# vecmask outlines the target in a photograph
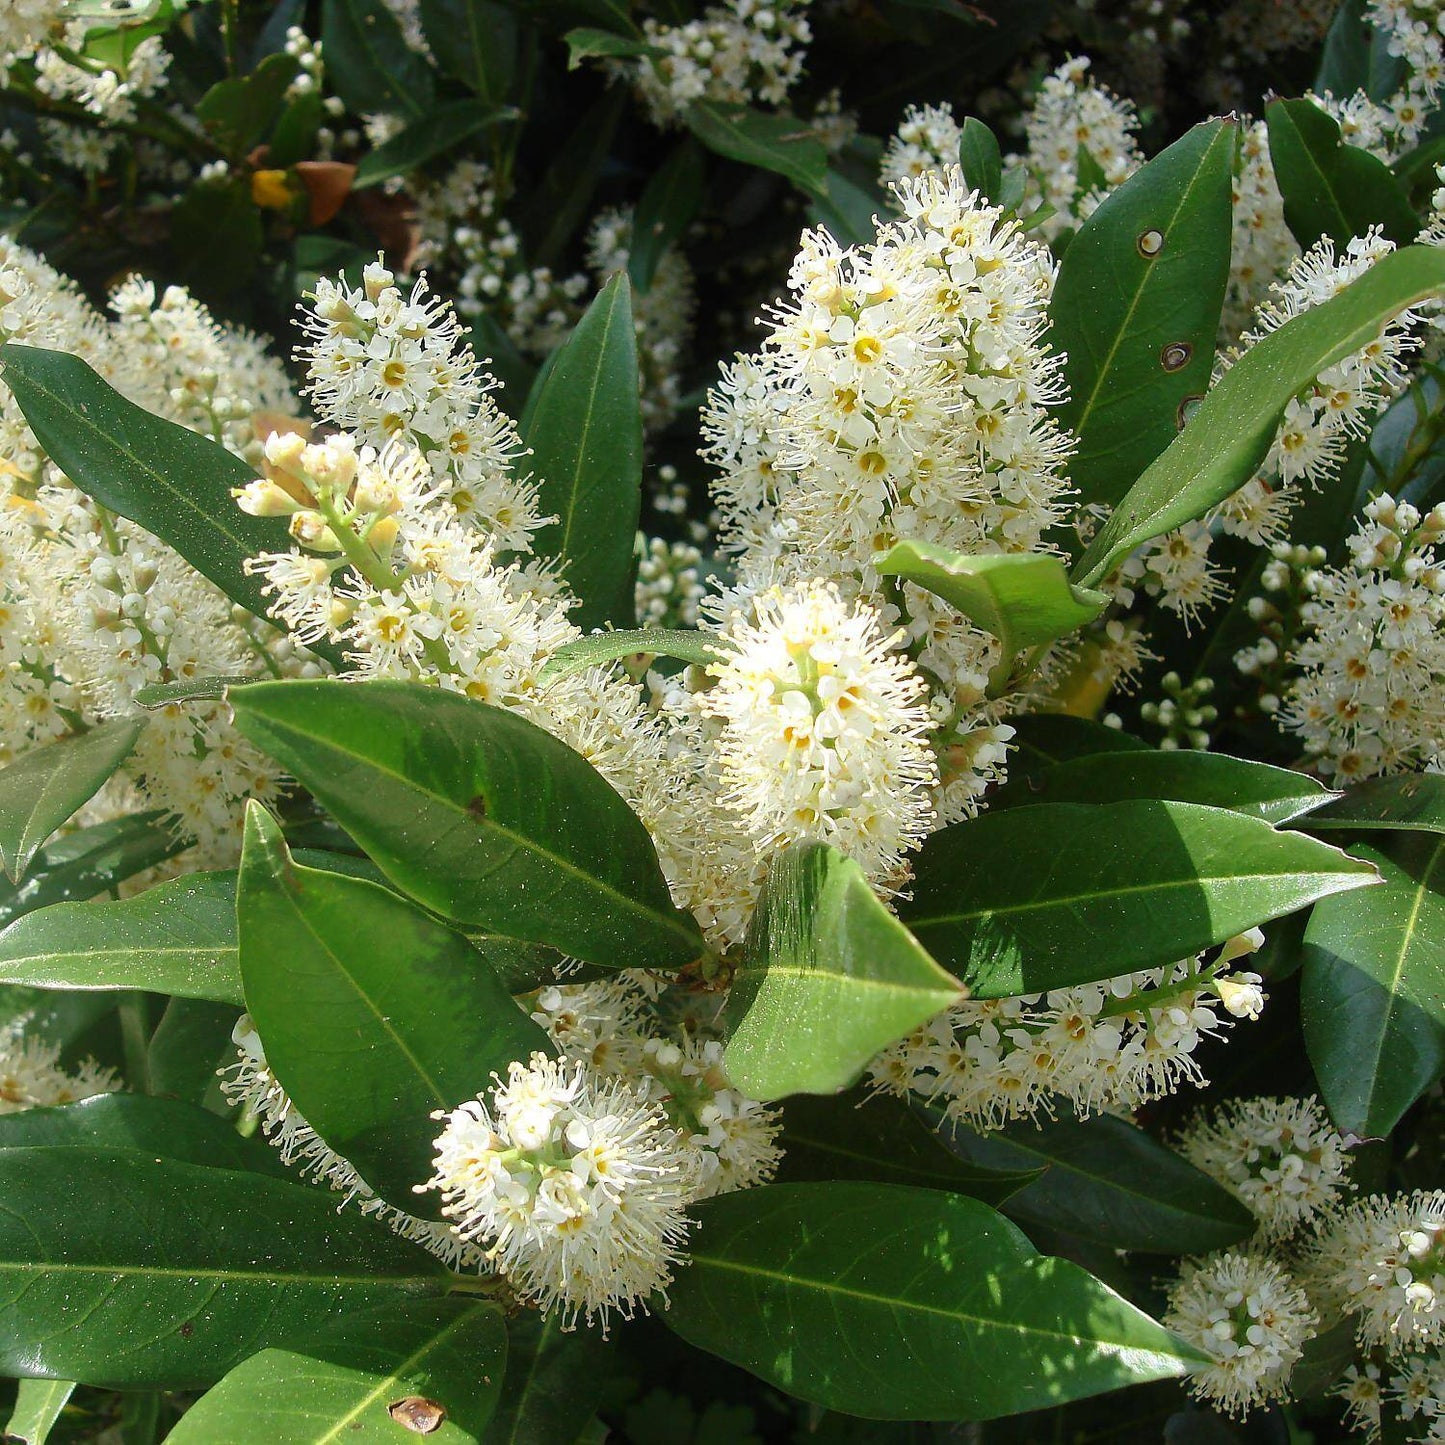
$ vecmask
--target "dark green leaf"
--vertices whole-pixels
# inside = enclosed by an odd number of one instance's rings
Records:
[[[12,1375],[39,1375],[119,1388],[192,1388],[210,1384],[260,1348],[303,1335],[343,1313],[445,1292],[450,1277],[430,1257],[355,1210],[338,1213],[334,1195],[259,1175],[201,1167],[134,1152],[73,1147],[0,1150],[0,1370]]]
[[[1278,832],[1260,819],[1189,803],[1135,800],[1104,805],[1044,804],[1007,810],[950,826],[930,836],[918,856],[913,895],[899,911],[921,943],[979,997],[1007,997],[1065,987],[1174,962],[1318,899],[1376,881],[1373,868],[1310,838],[1313,848],[1295,848],[1306,835]]]
[[[556,265],[584,219],[591,213],[592,201],[628,98],[626,87],[616,86],[610,87],[581,117],[559,146],[540,183],[533,187],[521,214],[521,227],[528,243],[525,254],[532,265]]]
[[[742,961],[728,995],[726,1065],[731,1082],[755,1099],[770,1100],[796,1093],[832,1094],[854,1082],[872,1056],[963,996],[959,983],[945,973],[878,899],[858,865],[827,845],[805,842],[774,855],[750,928]]]
[[[0,771],[0,865],[14,882],[21,880],[42,845],[98,791],[130,754],[146,725],[144,718],[124,717],[110,720],[81,734],[32,748]]]
[[[234,172],[224,177],[197,179],[174,206],[170,216],[170,245],[176,277],[206,298],[230,297],[247,286],[258,271],[265,242],[261,213],[253,197],[249,178]],[[173,425],[150,417],[157,427]]]
[[[731,160],[779,173],[807,192],[818,192],[825,184],[828,154],[804,121],[786,113],[770,113],[697,101],[687,108],[684,119],[689,129],[709,149]]]
[[[780,1140],[784,1153],[777,1180],[782,1183],[857,1180],[948,1190],[979,1199],[995,1207],[1039,1176],[1039,1167],[995,1169],[967,1164],[946,1149],[901,1100],[890,1096],[827,1098],[799,1095],[784,1104]]]
[[[1413,245],[1386,256],[1337,296],[1289,321],[1247,351],[1208,393],[1191,421],[1136,482],[1092,542],[1075,570],[1076,582],[1095,586],[1122,558],[1143,543],[1201,515],[1248,481],[1267,454],[1288,401],[1325,369],[1377,339],[1383,327],[1398,311],[1445,290],[1445,250]]]
[[[1418,1096],[1445,1073],[1445,837],[1419,833],[1401,838],[1388,854],[1361,848],[1358,854],[1377,865],[1385,884],[1350,900],[1325,900],[1313,909],[1304,938],[1305,961],[1301,977],[1301,1011],[1307,1050],[1331,1117],[1340,1129],[1366,1138],[1387,1135]]]
[[[18,888],[0,887],[0,928],[32,911],[61,902],[89,899],[185,850],[190,841],[164,824],[164,815],[154,812],[124,817],[64,834],[42,849],[34,861],[28,879]]]
[[[1336,796],[1305,774],[1219,754],[1193,751],[1140,751],[1126,750],[1077,758],[1026,776],[1016,789],[1011,783],[993,796],[991,808],[1027,803],[1112,803],[1135,798],[1190,802],[1240,812],[1279,825],[1302,817]]]
[[[419,119],[432,110],[435,84],[434,73],[424,60],[407,46],[399,21],[382,0],[323,0],[322,39],[326,58],[327,80],[356,114],[392,113]]]
[[[690,1244],[691,1262],[674,1283],[663,1321],[690,1343],[742,1366],[800,1399],[870,1419],[980,1420],[1058,1404],[1135,1383],[1180,1375],[1195,1356],[1164,1329],[1073,1263],[1038,1256],[1018,1230],[978,1200],[931,1190],[843,1182],[817,1185],[770,1185],[708,1200],[694,1209],[700,1227]]]
[[[507,1368],[500,1401],[480,1441],[480,1445],[558,1445],[576,1441],[594,1412],[612,1373],[607,1345],[598,1332],[590,1330],[564,1331],[557,1311],[545,1319],[527,1310],[510,1323]]]
[[[1083,501],[1115,504],[1178,433],[1182,403],[1207,391],[1230,263],[1232,162],[1237,129],[1232,121],[1214,120],[1199,124],[1119,186],[1078,229],[1062,258],[1050,308],[1052,346],[1064,355],[1069,399],[1058,409],[1059,420],[1080,438],[1068,472]]]
[[[230,693],[240,729],[306,785],[401,890],[444,917],[512,938],[551,945],[572,956],[612,967],[678,968],[704,950],[696,924],[673,906],[651,838],[614,790],[578,754],[514,714],[426,686],[387,682],[296,681],[253,685]]]
[[[1434,774],[1410,774],[1372,779],[1357,785],[1302,820],[1298,826],[1315,832],[1341,829],[1353,831],[1397,830],[1445,833],[1445,777]]]
[[[176,997],[169,1000],[150,1038],[145,1058],[151,1094],[197,1103],[209,1109],[223,1106],[218,1070],[236,1061],[233,1031],[240,1015],[239,1006]]]
[[[900,541],[873,563],[879,574],[900,577],[937,594],[1001,642],[1006,665],[1015,653],[1068,635],[1098,616],[1108,603],[1104,594],[1071,586],[1062,560],[1053,555],[1024,553],[965,555],[924,541]]]
[[[518,44],[517,18],[512,9],[493,0],[420,0],[419,11],[423,32],[442,70],[469,86],[486,105],[500,105],[508,96],[515,76]]]
[[[1177,1255],[1206,1252],[1240,1242],[1253,1232],[1255,1222],[1250,1212],[1232,1193],[1135,1126],[1111,1115],[1012,1125],[986,1135],[947,1120],[936,1106],[923,1106],[943,1142],[967,1165],[985,1170],[1044,1171],[1007,1199],[1005,1211],[1025,1225],[1036,1224],[1112,1248]]]
[[[241,1363],[190,1409],[167,1438],[168,1445],[229,1445],[242,1440],[265,1441],[267,1445],[322,1445],[326,1442],[354,1442],[358,1445],[397,1445],[413,1430],[439,1445],[463,1445],[480,1440],[498,1399],[507,1358],[507,1332],[500,1306],[483,1299],[406,1301],[353,1315],[296,1345],[268,1348]],[[442,1406],[443,1422],[420,1430],[392,1407],[409,1398]],[[410,1418],[426,1423],[433,1417],[421,1412]]]
[[[149,413],[120,396],[77,356],[12,344],[0,347],[1,379],[8,386],[44,449],[72,482],[105,507],[133,521],[169,545],[238,604],[262,618],[268,614],[260,580],[245,573],[245,561],[263,551],[289,551],[291,544],[286,524],[280,519],[251,517],[236,506],[230,491],[255,479],[247,464],[213,441]],[[313,649],[339,661],[336,650],[318,642]]]
[[[1402,186],[1384,162],[1368,151],[1343,143],[1339,122],[1308,99],[1273,99],[1266,108],[1271,163],[1282,197],[1286,222],[1302,248],[1307,249],[1325,235],[1341,250],[1356,236],[1363,236],[1372,225],[1380,225],[1388,238],[1403,246],[1413,240],[1421,226]]]
[[[74,1381],[27,1379],[18,1382],[16,1403],[2,1438],[16,1445],[44,1445],[76,1386]]]
[[[519,1009],[476,949],[404,899],[377,884],[300,866],[292,860],[274,819],[254,800],[248,806],[236,906],[245,1002],[266,1050],[267,1062],[309,1124],[387,1200],[415,1211],[414,1187],[428,1176],[437,1128],[430,1115],[472,1097],[513,1060],[551,1049],[546,1035]]]
[[[580,603],[572,618],[584,631],[607,625],[630,625],[635,618],[631,561],[641,506],[642,433],[636,341],[628,279],[619,273],[608,282],[555,357],[528,414],[522,437],[533,453],[530,464],[540,483],[540,510],[559,519],[535,531],[532,544],[538,556],[562,562],[564,579]]]
[[[398,176],[410,174],[431,160],[448,152],[482,130],[518,119],[519,113],[512,107],[495,108],[480,100],[460,100],[441,106],[362,157],[358,164],[352,190],[366,189]]]
[[[542,669],[541,680],[547,681],[620,659],[643,654],[676,658],[691,664],[703,666],[716,661],[723,655],[718,637],[693,630],[648,628],[594,634],[565,645],[551,655]]]
[[[236,157],[243,156],[265,137],[281,113],[287,90],[300,71],[299,61],[289,54],[279,53],[266,57],[251,75],[230,77],[214,85],[196,104],[196,115],[226,153]]]
[[[814,194],[811,218],[814,224],[823,226],[843,245],[865,245],[873,241],[876,231],[875,218],[890,208],[877,187],[860,183],[857,179],[830,166],[826,174],[822,188]]]
[[[275,1149],[256,1138],[243,1138],[228,1121],[194,1104],[178,1100],[124,1093],[104,1094],[63,1107],[30,1109],[0,1117],[0,1150],[23,1148],[127,1150],[188,1164],[255,1173],[282,1179],[291,1177]]]
[[[0,933],[0,982],[69,989],[138,989],[240,1005],[242,993],[236,955],[234,916],[235,874],[221,872],[187,874],[120,901],[59,903],[24,914]]]
[[[959,149],[959,161],[965,182],[970,188],[980,192],[986,201],[996,204],[1002,191],[1002,163],[999,145],[991,129],[983,122],[969,115],[965,120],[961,130]]]
[[[633,284],[643,293],[649,290],[659,262],[669,247],[679,241],[702,204],[705,164],[703,151],[691,137],[683,137],[644,187],[635,210],[628,256],[628,272]]]
[[[521,354],[505,330],[491,313],[484,310],[469,318],[469,341],[478,360],[501,384],[501,390],[492,395],[514,420],[519,414],[535,378],[535,369]]]

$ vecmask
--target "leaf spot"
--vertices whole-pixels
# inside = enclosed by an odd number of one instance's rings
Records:
[[[421,1435],[434,1433],[446,1420],[446,1410],[439,1402],[420,1396],[407,1396],[387,1406],[390,1417],[406,1429]]]
[[[1164,246],[1164,234],[1156,229],[1150,229],[1140,234],[1136,243],[1139,254],[1147,259],[1152,259],[1160,254]]]
[[[1205,398],[1199,394],[1192,394],[1182,399],[1177,409],[1176,420],[1177,429],[1182,431],[1188,421],[1192,418]]]
[[[479,820],[483,820],[487,817],[488,807],[485,796],[478,794],[469,801],[466,807],[467,812],[473,817]]]
[[[1193,356],[1193,345],[1187,342],[1171,342],[1163,347],[1160,354],[1160,364],[1166,372],[1175,372],[1187,366]]]
[[[187,1339],[191,1338],[194,1333],[194,1323],[190,1321],[183,1321],[179,1327],[178,1332],[182,1338]]]

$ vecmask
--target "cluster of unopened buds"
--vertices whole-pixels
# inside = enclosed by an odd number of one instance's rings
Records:
[[[1268,716],[1278,712],[1286,675],[1287,657],[1299,634],[1302,605],[1314,589],[1314,575],[1327,559],[1325,548],[1278,542],[1271,549],[1271,556],[1260,575],[1261,592],[1247,601],[1246,611],[1261,633],[1259,640],[1234,654],[1234,664],[1242,675],[1257,682],[1256,707]]]
[[[1160,750],[1207,749],[1210,741],[1209,728],[1219,719],[1216,706],[1204,701],[1214,690],[1214,681],[1205,675],[1185,684],[1178,672],[1170,671],[1159,681],[1163,699],[1145,703],[1139,708],[1142,721],[1164,730],[1164,735],[1159,744]]]

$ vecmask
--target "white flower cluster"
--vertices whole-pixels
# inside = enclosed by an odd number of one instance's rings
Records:
[[[706,591],[701,578],[704,561],[702,552],[689,542],[671,542],[655,537],[647,540],[639,558],[635,592],[635,604],[639,627],[696,628],[700,621],[700,603]]]
[[[1013,1120],[1053,1113],[1061,1103],[1077,1115],[1134,1109],[1185,1084],[1206,1082],[1193,1054],[1205,1039],[1219,1036],[1234,1018],[1258,1018],[1265,999],[1258,974],[1225,972],[1225,966],[1260,946],[1258,930],[1231,941],[1208,967],[1199,959],[1069,989],[998,1000],[966,1000],[934,1018],[880,1054],[870,1065],[871,1082],[877,1090],[902,1096],[914,1095],[939,1105],[947,1118],[986,1131]]]
[[[443,1222],[415,1217],[382,1200],[348,1161],[333,1150],[301,1115],[267,1063],[264,1047],[249,1015],[243,1013],[232,1031],[238,1054],[237,1061],[220,1071],[221,1091],[229,1102],[243,1110],[243,1117],[257,1119],[262,1136],[277,1149],[282,1162],[343,1196],[338,1209],[356,1201],[362,1214],[372,1215],[398,1235],[420,1245],[455,1270],[478,1270],[485,1264],[481,1253]]]
[[[443,269],[454,278],[457,311],[470,320],[485,314],[493,318],[517,348],[528,356],[543,357],[562,342],[579,316],[588,278],[582,271],[560,276],[547,267],[526,267],[521,256],[522,241],[511,222],[500,213],[501,201],[491,167],[471,158],[458,161],[440,181],[414,180],[421,237],[413,265]]]
[[[1305,1276],[1324,1316],[1331,1320],[1352,1316],[1362,1346],[1383,1348],[1393,1359],[1440,1350],[1445,1344],[1445,1191],[1435,1189],[1392,1198],[1371,1196],[1351,1205],[1329,1221],[1306,1261]]]
[[[1039,204],[1053,210],[1039,222],[1039,233],[1051,238],[1085,220],[1108,194],[1143,164],[1143,156],[1134,138],[1140,123],[1131,103],[1112,94],[1107,88],[1089,83],[1090,60],[1079,56],[1063,63],[1043,81],[1026,118],[1027,151],[1023,161],[1037,190]]]
[[[1230,270],[1221,324],[1221,342],[1234,344],[1271,288],[1300,254],[1299,247],[1284,219],[1283,203],[1270,158],[1267,127],[1264,121],[1242,123],[1239,153],[1235,163],[1232,193],[1233,208]]]
[[[262,622],[236,611],[221,592],[143,530],[101,509],[73,486],[46,457],[9,392],[0,383],[0,461],[6,504],[0,514],[0,746],[6,755],[132,709],[135,693],[144,686],[221,673],[315,671],[302,650]],[[148,283],[126,282],[114,293],[112,322],[95,313],[72,286],[23,248],[0,239],[0,337],[77,353],[137,404],[211,436],[241,456],[259,459],[262,439],[296,405],[282,370],[250,335],[221,328],[185,293],[172,288],[158,297]],[[153,714],[126,769],[142,789],[140,804],[170,811],[209,861],[234,857],[240,800],[274,794],[278,776],[269,761],[236,733],[222,703],[175,706]]]
[[[633,292],[633,310],[641,385],[640,398],[644,426],[649,432],[663,429],[674,417],[683,391],[682,371],[692,336],[696,299],[692,271],[682,251],[672,246],[660,258],[648,290]],[[628,267],[632,237],[632,212],[615,210],[604,211],[593,222],[587,237],[587,262],[599,284]]]
[[[611,67],[631,80],[658,125],[674,124],[692,102],[706,101],[719,104],[781,106],[801,74],[811,31],[805,12],[808,0],[725,0],[724,4],[708,6],[701,16],[673,26],[648,16],[643,22],[643,40],[655,52],[632,61],[612,62]]]
[[[628,1318],[653,1294],[664,1291],[690,1226],[683,1209],[696,1195],[695,1155],[648,1092],[617,1077],[604,1077],[582,1062],[559,1062],[536,1052],[526,1064],[514,1062],[492,1091],[435,1117],[446,1122],[436,1142],[436,1173],[423,1188],[441,1191],[444,1211],[462,1240],[485,1246],[486,1258],[519,1294],[548,1313],[558,1309],[566,1326],[580,1318],[607,1326],[613,1310]]]
[[[770,853],[794,840],[820,838],[857,861],[870,879],[883,888],[900,883],[902,858],[920,844],[934,821],[928,792],[937,780],[937,767],[927,739],[930,722],[923,681],[904,656],[890,650],[896,639],[882,634],[870,609],[849,607],[831,583],[817,582],[755,594],[748,611],[736,613],[723,635],[730,647],[724,660],[709,667],[716,684],[699,698],[702,711],[723,724],[715,752],[724,805],[736,813],[759,851]]]
[[[26,54],[42,43],[61,22],[63,0],[9,0],[0,15],[0,81],[4,76],[4,71],[17,55]]]
[[[0,1116],[38,1107],[56,1107],[119,1090],[122,1082],[112,1071],[86,1059],[72,1074],[60,1066],[60,1048],[36,1036],[24,1034],[23,1021],[0,1030]]]
[[[892,187],[906,180],[919,180],[927,173],[943,171],[958,163],[962,129],[958,123],[951,104],[941,103],[929,105],[911,105],[885,150],[880,171],[880,181],[884,186]]]
[[[1329,1122],[1317,1098],[1259,1098],[1232,1102],[1191,1122],[1175,1145],[1185,1158],[1237,1195],[1259,1221],[1259,1238],[1267,1240],[1284,1239],[1334,1206],[1343,1191],[1353,1187],[1347,1177],[1348,1161],[1345,1141]]]
[[[1296,672],[1279,715],[1281,726],[1300,737],[1322,773],[1346,782],[1438,762],[1445,746],[1445,570],[1435,552],[1445,534],[1445,504],[1422,516],[1415,507],[1385,494],[1367,504],[1358,529],[1350,539],[1348,565],[1308,571],[1303,583],[1307,596],[1299,611],[1306,635],[1288,650],[1285,661]]]
[[[1190,1381],[1194,1393],[1232,1416],[1244,1416],[1251,1408],[1287,1396],[1289,1376],[1318,1320],[1304,1291],[1277,1262],[1263,1255],[1230,1251],[1188,1262],[1170,1293],[1164,1324],[1211,1358],[1212,1364],[1196,1368]]]
[[[1384,100],[1374,100],[1362,89],[1343,99],[1328,93],[1310,96],[1339,121],[1345,142],[1371,151],[1391,163],[1420,142],[1445,85],[1445,14],[1436,0],[1369,0],[1364,9],[1364,19],[1385,36],[1386,53],[1403,61],[1404,77],[1396,91]]]
[[[565,1058],[585,1064],[603,1076],[620,1078],[644,1092],[661,1108],[694,1155],[695,1198],[707,1198],[769,1181],[783,1156],[777,1141],[781,1120],[778,1112],[731,1087],[723,1062],[721,1042],[695,1021],[671,1030],[677,1041],[662,1036],[661,1005],[648,999],[654,985],[648,976],[625,972],[611,979],[590,984],[546,987],[537,995],[532,1018],[547,1030]]]
[[[881,228],[874,244],[841,250],[825,232],[807,233],[790,277],[793,305],[778,310],[763,349],[728,366],[704,413],[706,456],[721,472],[715,483],[725,541],[740,554],[736,575],[743,596],[822,575],[875,607],[936,685],[932,700],[942,776],[935,804],[943,822],[967,815],[998,770],[1007,736],[988,697],[990,671],[1001,661],[997,643],[922,588],[886,585],[872,567],[876,556],[899,539],[921,540],[965,553],[1037,551],[1047,530],[1065,517],[1067,489],[1062,470],[1072,442],[1046,410],[1060,395],[1059,362],[1042,344],[1054,272],[1048,251],[967,190],[956,167],[898,186],[902,218]]]

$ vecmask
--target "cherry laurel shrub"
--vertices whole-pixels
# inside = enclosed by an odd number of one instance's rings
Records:
[[[23,1442],[440,1442],[1445,1441],[1445,235],[1445,8],[1418,0],[931,4],[657,0],[11,0],[0,14],[0,1315],[0,1416]]]

